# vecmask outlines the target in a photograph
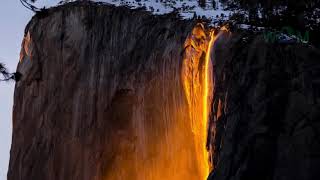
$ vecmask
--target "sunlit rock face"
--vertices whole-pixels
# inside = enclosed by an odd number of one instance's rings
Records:
[[[74,179],[81,180],[158,180],[206,179],[203,168],[209,165],[203,165],[204,157],[198,158],[197,144],[203,144],[204,138],[198,139],[192,129],[193,123],[197,123],[190,114],[194,111],[193,117],[202,117],[201,110],[192,111],[197,104],[188,103],[189,99],[185,89],[184,80],[191,84],[193,80],[187,80],[183,72],[192,62],[187,53],[197,47],[185,47],[186,42],[192,35],[195,22],[178,20],[174,14],[156,17],[140,10],[132,10],[122,7],[113,7],[83,2],[69,4],[55,8],[34,17],[27,26],[18,69],[24,76],[16,85],[14,99],[13,122],[13,139],[8,176],[8,180],[19,180],[23,179],[42,180]],[[198,109],[202,106],[202,79],[204,70],[200,71],[202,65],[192,65],[200,79],[196,80],[199,87],[198,96],[191,92],[192,100],[200,103]],[[208,36],[204,31],[202,42],[198,46],[204,46],[199,52],[202,57],[206,55]],[[199,58],[193,61],[200,62]]]
[[[217,40],[214,50],[214,77],[215,85],[212,104],[212,111],[210,123],[209,142],[214,169],[208,180],[252,180],[308,180],[319,179],[320,155],[319,157],[320,147],[319,135],[320,129],[320,93],[319,85],[320,73],[320,54],[318,50],[308,45],[298,44],[286,44],[266,43],[262,36],[232,33],[232,37],[226,35],[222,36]]]

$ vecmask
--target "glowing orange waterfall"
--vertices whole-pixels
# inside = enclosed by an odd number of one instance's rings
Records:
[[[212,90],[212,86],[210,84],[212,81],[210,74],[211,70],[210,69],[210,58],[211,50],[215,41],[216,37],[213,31],[207,32],[207,31],[202,24],[197,24],[193,30],[191,34],[185,43],[185,55],[183,65],[182,75],[184,87],[188,102],[190,111],[191,123],[192,132],[194,137],[195,153],[198,169],[198,179],[206,180],[209,174],[210,169],[209,158],[209,154],[206,147],[208,126],[209,107],[210,91]]]
[[[214,34],[214,31],[210,32],[210,39],[206,53],[204,69],[204,82],[203,89],[204,87],[203,100],[203,132],[202,143],[203,149],[204,167],[204,174],[205,178],[203,179],[206,179],[209,174],[209,161],[208,163],[209,154],[206,147],[207,134],[208,130],[208,119],[209,113],[208,109],[209,103],[208,101],[209,97],[208,95],[209,91],[209,63],[211,59],[211,53],[212,47],[214,43],[216,38]]]

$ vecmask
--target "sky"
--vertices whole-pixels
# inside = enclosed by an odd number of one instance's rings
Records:
[[[25,26],[32,17],[33,13],[25,8],[20,4],[19,0],[1,0],[0,13],[0,62],[4,63],[10,72],[15,72],[17,64],[19,60],[19,56],[24,29]],[[12,110],[13,102],[14,82],[0,82],[0,180],[4,180],[8,178],[6,177],[9,161],[9,155],[11,143],[12,131]]]
[[[29,22],[34,14],[33,12],[27,9],[21,5],[19,0],[1,0],[0,13],[0,62],[4,63],[10,72],[15,72],[19,59],[20,50],[26,24]],[[6,180],[9,162],[9,157],[12,135],[12,112],[13,100],[14,88],[15,82],[0,82],[0,180]],[[40,0],[36,5],[39,7],[43,7],[44,5],[49,6],[57,4],[58,0]]]

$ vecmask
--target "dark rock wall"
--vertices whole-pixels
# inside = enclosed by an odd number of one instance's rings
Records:
[[[234,33],[231,38],[226,35],[220,37],[216,44],[214,52],[215,88],[210,125],[209,143],[212,154],[212,159],[215,169],[210,175],[209,180],[247,180],[251,179],[268,180],[311,180],[318,179],[320,174],[318,167],[320,166],[320,93],[320,55],[319,50],[307,45],[297,44],[267,44],[261,36]]]
[[[199,178],[200,174],[196,160],[189,114],[189,109],[181,78],[184,43],[194,24],[193,22],[180,20],[173,15],[155,17],[145,12],[88,3],[72,3],[60,7],[51,9],[34,17],[27,27],[18,69],[24,76],[16,85],[14,99],[13,122],[13,139],[8,176],[8,180],[44,180],[73,179],[80,180],[131,179],[135,180]]]

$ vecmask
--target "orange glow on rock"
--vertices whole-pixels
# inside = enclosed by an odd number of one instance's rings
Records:
[[[188,38],[185,43],[185,55],[183,64],[182,75],[185,93],[187,97],[189,108],[191,123],[192,131],[194,138],[196,162],[198,169],[198,177],[202,180],[206,180],[209,174],[210,168],[209,158],[209,154],[206,147],[208,126],[209,106],[210,105],[209,100],[210,91],[212,91],[212,77],[208,74],[210,74],[212,66],[210,66],[211,60],[210,53],[211,55],[211,50],[216,39],[216,36],[214,35],[214,31],[207,32],[202,24],[197,24]]]
[[[205,180],[208,175],[209,175],[209,171],[210,167],[208,159],[209,158],[209,154],[206,147],[207,138],[209,115],[209,110],[208,112],[209,106],[209,81],[210,83],[209,74],[209,63],[211,59],[211,57],[210,57],[213,44],[214,44],[216,37],[214,34],[214,31],[211,31],[209,37],[210,35],[210,39],[206,53],[204,72],[204,84],[203,103],[203,135],[202,140],[203,145],[204,160],[205,164],[203,165],[205,166],[204,168]]]

